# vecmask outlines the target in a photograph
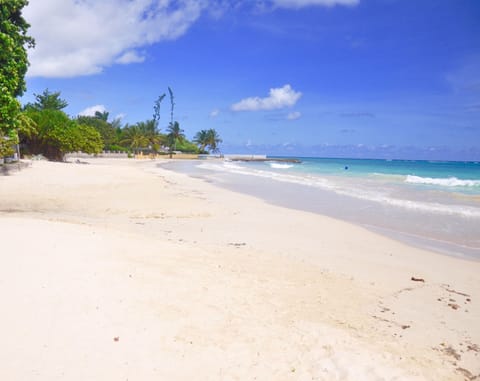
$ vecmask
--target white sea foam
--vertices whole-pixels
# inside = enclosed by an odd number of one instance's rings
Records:
[[[199,168],[231,173],[272,179],[276,181],[302,185],[335,192],[337,194],[396,207],[423,212],[447,215],[456,215],[471,218],[480,218],[480,208],[470,206],[449,204],[444,204],[411,200],[392,197],[385,193],[377,190],[362,189],[358,187],[354,187],[316,176],[308,175],[296,175],[249,168],[238,165],[223,165],[211,163],[199,164]]]
[[[385,205],[389,205],[406,209],[424,212],[446,215],[455,215],[472,218],[480,218],[480,210],[479,208],[460,205],[453,205],[418,201],[393,198],[381,193],[369,192],[355,193],[348,191],[338,191],[337,193],[361,199],[377,202]]]
[[[480,180],[468,180],[459,179],[455,177],[445,178],[437,178],[423,177],[408,175],[404,181],[408,183],[419,184],[436,185],[448,187],[473,187],[480,186]]]
[[[293,166],[292,164],[278,163],[274,162],[270,162],[269,164],[271,168],[278,169],[285,169],[292,168]]]
[[[225,161],[223,164],[223,165],[225,168],[234,169],[241,169],[244,167],[241,167],[241,166],[230,161]]]

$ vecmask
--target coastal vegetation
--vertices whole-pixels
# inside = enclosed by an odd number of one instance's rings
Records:
[[[219,145],[222,141],[222,140],[216,130],[212,129],[207,130],[202,130],[197,133],[194,138],[193,141],[198,145],[201,152],[210,152],[215,153],[219,151]]]
[[[0,5],[0,122],[0,158],[11,155],[15,152],[13,148],[18,142],[18,132],[21,127],[22,117],[20,117],[21,107],[17,97],[21,96],[26,89],[25,76],[28,67],[27,48],[34,46],[34,40],[27,33],[29,25],[22,16],[22,10],[29,2],[25,0],[1,0]]]
[[[164,154],[172,157],[177,152],[198,154],[199,153],[218,152],[218,145],[221,141],[218,134],[214,129],[202,130],[195,135],[193,141],[188,140],[178,121],[173,121],[173,112],[174,106],[172,89],[168,88],[171,95],[171,121],[163,134],[159,128],[160,114],[160,103],[165,95],[159,97],[154,106],[154,113],[153,118],[130,125],[123,125],[120,118],[109,120],[109,111],[97,112],[92,116],[79,116],[71,118],[62,110],[68,106],[68,101],[61,98],[61,92],[51,92],[47,89],[41,94],[35,94],[35,102],[26,104],[19,115],[22,127],[19,131],[22,154],[35,155],[41,154],[51,160],[63,160],[65,153],[79,151],[91,154],[97,154],[103,151],[116,151],[132,153]]]
[[[176,152],[197,153],[218,152],[218,145],[221,141],[216,130],[201,130],[192,141],[188,140],[178,121],[174,120],[175,99],[173,90],[168,86],[170,102],[170,121],[164,133],[160,128],[160,117],[161,103],[167,94],[161,94],[154,103],[153,118],[133,124],[122,125],[120,117],[109,121],[109,112],[105,111],[88,116],[82,115],[72,117],[66,114],[64,110],[68,106],[68,102],[61,98],[61,92],[46,89],[40,94],[34,94],[35,102],[26,104],[22,107],[18,99],[26,90],[25,75],[28,67],[27,48],[33,48],[35,44],[34,39],[27,35],[29,25],[22,16],[22,9],[28,4],[28,0],[2,0],[0,6],[0,159],[13,155],[18,149],[24,155],[42,155],[51,160],[63,160],[66,153],[80,151],[91,154],[97,154],[104,150],[134,153],[169,154],[171,158]]]

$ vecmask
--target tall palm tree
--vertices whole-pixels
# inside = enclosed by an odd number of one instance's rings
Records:
[[[157,127],[160,122],[160,115],[161,103],[165,97],[166,96],[165,92],[164,94],[160,95],[154,104],[154,110],[153,119],[156,123],[157,125]]]
[[[180,128],[179,124],[176,120],[175,122],[171,123],[167,129],[168,134],[167,135],[170,151],[170,157],[172,157],[172,155],[173,151],[177,149],[176,148],[177,142],[182,141],[185,137],[184,131]]]
[[[173,122],[174,108],[175,105],[173,92],[171,88],[169,87],[168,86],[169,96],[170,94],[171,111],[171,120],[170,124],[173,125],[174,121]]]

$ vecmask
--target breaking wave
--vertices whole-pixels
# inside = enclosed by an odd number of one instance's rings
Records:
[[[465,180],[454,177],[446,178],[437,178],[423,177],[411,175],[407,175],[405,182],[409,183],[418,184],[434,185],[450,187],[480,187],[480,180],[471,180],[467,179]]]
[[[239,165],[226,162],[222,164],[214,163],[204,163],[199,165],[200,168],[223,172],[252,176],[271,179],[276,181],[302,185],[335,192],[337,194],[356,198],[401,208],[423,212],[447,215],[456,215],[471,218],[480,218],[480,208],[470,206],[450,204],[446,204],[405,199],[394,197],[380,191],[371,189],[369,190],[338,183],[334,180],[310,175],[301,175],[254,169]],[[456,180],[464,182],[468,180],[466,180]],[[478,184],[480,181],[473,181]]]
[[[292,164],[278,163],[274,162],[270,162],[269,164],[271,168],[276,169],[285,169],[292,168],[293,166]]]

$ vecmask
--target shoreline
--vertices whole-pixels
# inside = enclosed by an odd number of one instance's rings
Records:
[[[10,307],[0,319],[5,345],[0,351],[6,365],[0,372],[6,379],[59,379],[81,380],[100,375],[103,379],[138,378],[143,380],[209,378],[299,380],[315,378],[355,380],[359,379],[460,380],[480,374],[478,362],[480,339],[480,263],[446,256],[408,246],[346,222],[315,214],[272,205],[252,196],[236,193],[179,173],[155,167],[159,161],[88,159],[89,164],[34,162],[31,167],[0,180],[0,230],[3,240],[0,296]]]
[[[371,217],[363,211],[369,208],[378,210],[378,206],[374,203],[354,199],[345,195],[336,195],[330,191],[315,189],[294,184],[280,183],[270,179],[258,178],[250,178],[244,175],[224,174],[207,170],[200,170],[192,166],[198,161],[188,162],[166,162],[158,164],[163,168],[172,171],[178,171],[191,177],[200,179],[220,188],[235,192],[252,196],[271,204],[296,210],[309,212],[337,219],[363,227],[373,232],[417,248],[434,251],[439,254],[459,258],[463,258],[474,261],[480,261],[480,248],[466,245],[459,242],[423,235],[413,231],[403,231],[400,226],[390,226],[385,223],[389,217],[387,210],[398,212],[397,220],[403,218],[408,220],[414,217],[413,215],[404,215],[393,207],[385,205],[384,221],[378,220],[376,224],[372,224]]]

